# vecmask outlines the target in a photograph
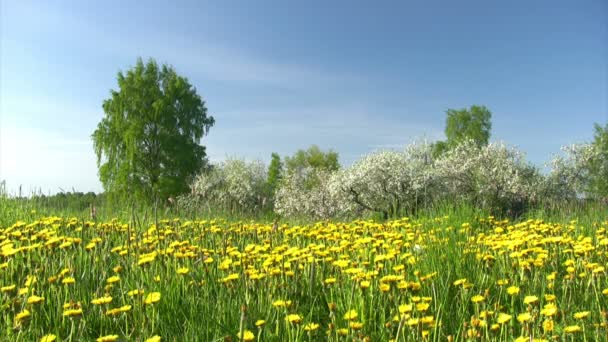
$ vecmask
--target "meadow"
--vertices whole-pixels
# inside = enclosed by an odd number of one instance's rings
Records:
[[[306,223],[259,220],[166,218],[141,220],[136,217],[95,221],[87,217],[52,216],[29,209],[18,212],[24,219],[5,223],[14,217],[6,214],[0,230],[0,304],[2,308],[2,340],[35,341],[327,341],[550,341],[588,341],[608,339],[608,282],[605,276],[608,254],[608,221],[599,214],[579,221],[570,217],[524,218],[513,221],[467,211],[388,220],[319,221]]]

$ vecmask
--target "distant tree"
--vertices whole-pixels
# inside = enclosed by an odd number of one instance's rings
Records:
[[[184,200],[193,200],[202,207],[209,211],[216,210],[220,210],[232,213],[242,212],[246,212],[250,213],[263,210],[267,202],[266,194],[267,184],[266,166],[260,161],[247,162],[246,160],[230,158],[206,171],[198,174],[191,185],[191,196]]]
[[[438,156],[450,149],[464,142],[470,140],[480,147],[487,145],[489,141],[491,128],[491,112],[484,106],[473,105],[468,109],[465,108],[457,110],[453,109],[448,109],[446,113],[446,125],[445,129],[446,141],[442,141],[435,143],[434,150],[434,155]]]
[[[274,194],[278,185],[282,177],[283,168],[283,164],[280,157],[277,153],[272,153],[271,157],[271,161],[268,170],[268,180],[267,180],[270,193]]]
[[[291,157],[285,157],[285,164],[287,168],[287,172],[290,173],[294,171],[310,168],[318,170],[333,171],[337,171],[340,167],[338,160],[338,153],[331,150],[324,152],[316,145],[313,145],[306,150],[299,150]]]
[[[597,198],[608,199],[608,124],[604,127],[598,124],[595,124],[595,130],[594,139],[591,145],[594,151],[593,157],[591,159],[589,165],[589,178],[588,191],[596,196]]]
[[[406,212],[411,213],[431,197],[434,180],[433,162],[430,154],[430,145],[417,143],[408,146],[404,151],[382,151],[374,152],[364,156],[349,167],[338,172],[330,186],[335,198],[339,198],[351,207],[363,211],[380,213],[385,219],[402,215]]]
[[[206,149],[200,143],[201,138],[206,135],[215,122],[213,117],[207,114],[207,109],[204,102],[186,78],[179,76],[171,66],[164,65],[160,68],[152,58],[146,64],[139,58],[134,68],[124,73],[118,72],[118,90],[112,90],[110,98],[105,100],[103,104],[105,115],[92,135],[99,171],[99,176],[105,190],[114,195],[132,195],[141,200],[149,201],[157,196],[162,199],[188,191],[189,180],[206,164]]]

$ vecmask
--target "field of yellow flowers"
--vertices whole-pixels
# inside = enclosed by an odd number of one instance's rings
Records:
[[[608,282],[605,275],[608,258],[608,220],[585,228],[574,222],[562,224],[531,220],[515,223],[491,217],[456,223],[447,216],[417,221],[405,218],[381,223],[360,220],[347,223],[320,222],[308,225],[277,225],[249,222],[163,220],[143,228],[115,221],[97,223],[73,218],[45,217],[33,222],[17,222],[0,230],[0,299],[2,322],[0,340],[39,341],[242,341],[344,341],[481,341],[606,340],[608,336]]]

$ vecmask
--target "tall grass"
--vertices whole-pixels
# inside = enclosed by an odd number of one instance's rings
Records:
[[[605,274],[608,216],[601,205],[567,209],[536,209],[514,221],[488,218],[489,214],[470,206],[446,204],[418,211],[412,219],[339,222],[281,221],[275,230],[271,218],[236,217],[174,220],[175,215],[188,215],[165,208],[126,206],[114,211],[101,204],[96,223],[91,220],[88,209],[40,207],[31,201],[0,197],[0,243],[2,247],[0,287],[16,287],[0,293],[2,309],[2,339],[32,341],[51,333],[63,340],[93,340],[101,336],[117,334],[120,340],[144,340],[157,334],[165,340],[215,341],[229,338],[237,341],[239,332],[249,331],[263,341],[326,340],[448,340],[507,340],[519,337],[567,340],[601,340],[608,336],[603,309],[608,303],[603,292],[608,286]],[[82,317],[63,317],[65,303],[79,303],[83,310]],[[553,316],[541,315],[542,308],[554,301],[559,311]],[[146,305],[142,299],[154,291],[162,294],[159,302]],[[129,311],[113,316],[106,315],[108,309],[132,305]],[[111,295],[111,304],[93,305],[92,299]],[[146,290],[142,298],[129,296],[128,292],[135,289]],[[40,304],[26,303],[34,295],[45,298]],[[20,321],[15,317],[28,309],[31,317]],[[507,322],[499,323],[499,313],[513,316]],[[530,304],[523,303],[527,294],[539,297]],[[508,295],[507,287],[518,287],[519,294]],[[517,321],[518,315],[530,313],[530,320]],[[588,318],[577,319],[573,315],[590,311]],[[320,324],[315,331],[306,331],[307,324]],[[74,277],[74,284],[62,284],[67,277]],[[113,275],[121,278],[116,283],[107,284]],[[544,329],[547,320],[554,324],[553,330]],[[278,300],[291,301],[291,305],[277,305]],[[352,310],[358,316],[352,319],[346,314]],[[473,297],[482,296],[482,300],[474,304]],[[575,326],[582,331],[566,333]],[[255,325],[260,320],[266,321],[260,328]],[[141,263],[153,254],[152,262]]]

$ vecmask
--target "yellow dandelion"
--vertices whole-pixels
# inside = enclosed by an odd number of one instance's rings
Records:
[[[275,300],[272,305],[275,307],[279,308],[283,307],[287,307],[291,306],[292,302],[291,300],[286,300],[288,301],[282,300]]]
[[[98,298],[92,300],[91,303],[91,304],[98,305],[103,305],[112,302],[113,298],[110,296],[106,296]]]
[[[576,325],[572,325],[574,326],[568,326],[564,328],[564,332],[567,333],[573,333],[580,332],[582,330],[580,326]]]
[[[468,281],[467,280],[466,278],[461,278],[463,279],[459,279],[453,282],[454,287],[455,286],[459,286],[464,284]]]
[[[40,342],[53,342],[57,339],[56,335],[52,334],[48,334],[44,336],[40,339]]]
[[[478,295],[476,295],[472,297],[471,300],[474,303],[479,303],[485,300],[484,296]]]
[[[75,317],[80,316],[83,314],[83,310],[80,308],[75,308],[77,309],[72,309],[64,310],[63,312],[63,316],[66,317]]]
[[[153,304],[159,301],[161,297],[161,296],[160,292],[153,292],[149,294],[145,297],[144,304],[148,305],[149,304]]]
[[[504,324],[508,322],[512,319],[512,316],[508,314],[504,313],[499,313],[498,317],[497,318],[497,322],[500,324]]]
[[[62,279],[62,284],[66,285],[70,285],[75,283],[75,279],[72,277],[66,277]]]
[[[134,289],[136,290],[132,290],[127,293],[129,296],[133,297],[145,294],[143,289]]]
[[[329,278],[328,278],[324,280],[324,284],[326,285],[330,285],[336,283],[337,279],[333,277]]]
[[[264,326],[266,322],[265,320],[258,320],[255,322],[255,326],[260,328]]]
[[[511,286],[507,288],[507,293],[512,296],[515,295],[519,294],[520,290],[520,288],[516,286]]]
[[[0,292],[4,293],[9,292],[11,292],[15,290],[16,289],[16,285],[12,284],[14,285],[4,286],[0,288]]]
[[[524,303],[527,304],[532,304],[538,301],[538,297],[533,295],[529,296],[526,296],[524,299]]]
[[[107,279],[106,282],[108,284],[116,283],[116,282],[120,281],[120,277],[116,275],[117,276],[113,276]],[[114,336],[116,335],[112,335],[110,336]]]
[[[27,301],[28,304],[37,304],[43,302],[45,298],[39,296],[33,295],[29,297]]]
[[[285,319],[290,323],[295,324],[301,323],[302,321],[302,316],[301,316],[297,314],[288,314]]]
[[[359,322],[350,322],[349,325],[350,328],[354,330],[359,330],[363,327],[363,323]]]
[[[520,323],[524,323],[530,321],[532,317],[530,313],[526,312],[526,313],[519,314],[517,317],[517,319]]]
[[[18,313],[15,317],[17,321],[21,321],[26,319],[30,317],[31,315],[30,311],[26,309],[24,309],[24,310]]]
[[[319,324],[313,323],[309,323],[305,325],[304,328],[305,331],[313,331],[318,329],[319,328]]]
[[[96,342],[113,342],[118,340],[119,336],[117,335],[105,335],[107,336],[103,336],[96,339]]]
[[[557,313],[557,309],[556,305],[552,303],[549,303],[545,305],[541,311],[540,310],[541,315],[549,317],[554,315]]]
[[[352,321],[358,318],[358,313],[354,310],[350,310],[344,314],[344,319],[347,320]]]
[[[161,341],[161,337],[157,335],[153,336],[145,340],[145,342],[159,342]]]

